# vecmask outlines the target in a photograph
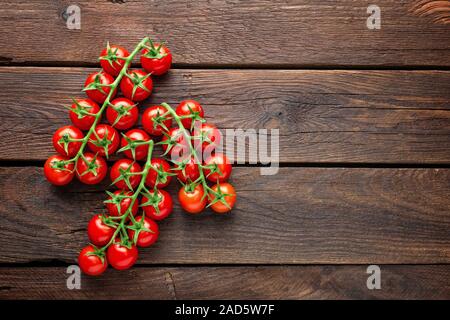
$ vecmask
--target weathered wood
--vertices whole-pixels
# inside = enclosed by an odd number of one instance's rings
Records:
[[[160,223],[161,237],[153,248],[142,249],[139,262],[144,264],[177,263],[213,264],[222,263],[243,264],[247,263],[284,264],[347,264],[450,263],[450,215],[449,211],[450,169],[395,169],[281,168],[279,174],[274,176],[259,176],[259,168],[234,168],[232,182],[238,191],[238,203],[231,214],[222,216],[207,212],[199,216],[191,216],[182,212],[176,199],[174,213],[166,220]],[[0,168],[0,242],[9,244],[3,247],[0,263],[23,263],[33,261],[61,260],[69,263],[74,262],[81,247],[87,243],[86,226],[92,214],[104,210],[102,202],[105,198],[103,191],[107,183],[97,187],[82,186],[77,183],[65,188],[53,187],[46,182],[41,169],[32,167],[16,168]],[[171,186],[170,193],[176,195],[175,186]]]
[[[136,268],[121,272],[109,270],[101,277],[96,278],[81,276],[81,290],[68,290],[66,283],[68,275],[65,268],[2,268],[0,272],[0,299],[212,299],[450,299],[450,265],[417,265],[385,266],[381,265],[381,290],[369,290],[366,285],[368,275],[366,271],[367,266],[305,266],[221,267],[154,267]]]
[[[450,163],[450,71],[360,71],[212,70],[174,70],[167,76],[156,80],[155,93],[145,106],[166,101],[175,106],[181,100],[190,97],[197,99],[204,105],[209,119],[221,128],[245,129],[280,128],[280,162],[423,163]],[[51,142],[51,134],[59,127],[70,123],[66,109],[62,106],[69,104],[71,96],[81,96],[80,92],[86,75],[94,69],[74,68],[5,68],[0,68],[0,139],[4,142],[0,146],[0,160],[44,160],[54,152]]]
[[[75,3],[81,8],[81,30],[68,30],[63,14],[70,2],[65,1],[39,0],[3,1],[0,14],[1,42],[0,56],[3,63],[95,63],[101,48],[107,40],[124,45],[131,49],[144,35],[167,41],[174,54],[175,62],[184,65],[257,65],[310,66],[333,65],[370,66],[450,66],[450,33],[447,25],[440,24],[449,16],[438,12],[432,12],[417,1],[400,0],[380,0],[375,3],[381,8],[381,30],[369,30],[366,26],[368,3],[349,0],[338,1],[290,0],[284,1],[256,0],[248,1],[210,0],[192,1],[187,0],[157,1],[146,0],[117,2],[100,0],[80,0]]]

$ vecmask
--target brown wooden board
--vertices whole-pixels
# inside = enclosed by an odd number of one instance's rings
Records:
[[[412,265],[385,266],[381,265],[381,290],[369,290],[366,285],[368,275],[366,271],[368,266],[271,266],[211,267],[146,267],[123,271],[108,270],[102,277],[95,278],[82,276],[80,290],[66,288],[68,275],[66,267],[42,268],[0,268],[0,299],[174,299],[450,299],[450,265]]]
[[[450,263],[450,215],[449,211],[450,169],[281,168],[279,174],[274,176],[260,176],[259,168],[239,168],[234,169],[232,182],[237,189],[238,201],[232,214],[219,215],[208,212],[198,216],[191,216],[182,212],[177,201],[172,215],[160,224],[160,238],[155,246],[142,250],[138,264],[258,264],[368,264],[372,263],[391,264]],[[1,250],[0,263],[21,263],[58,260],[70,263],[75,262],[79,250],[87,243],[86,226],[93,214],[103,211],[104,189],[107,183],[96,187],[81,186],[77,183],[65,188],[53,187],[46,182],[40,167],[9,168],[0,168],[0,243],[10,243]],[[176,198],[177,187],[173,186],[169,191]]]
[[[367,29],[368,7],[372,2],[347,0],[339,1],[293,0],[281,1],[259,0],[243,1],[215,0],[128,1],[80,0],[75,2],[81,9],[81,30],[69,30],[64,19],[66,8],[74,2],[46,0],[34,1],[21,0],[17,1],[2,1],[2,9],[0,13],[1,42],[0,59],[3,63],[47,63],[72,65],[76,64],[95,63],[101,48],[107,40],[131,48],[146,35],[166,41],[173,52],[175,63],[183,65],[204,65],[259,66],[263,65],[300,66],[450,66],[450,17],[444,1],[379,0],[375,3],[381,8],[381,30],[371,30]],[[430,7],[429,2],[437,3]]]
[[[280,70],[172,70],[168,76],[155,79],[155,90],[151,99],[142,105],[147,106],[165,101],[175,106],[183,99],[190,98],[198,99],[204,105],[208,119],[223,129],[280,129],[280,161],[292,163],[304,162],[317,163],[397,163],[450,164],[450,71],[356,71]],[[50,138],[58,127],[69,124],[68,111],[62,106],[70,104],[70,97],[83,97],[80,92],[87,74],[98,69],[74,68],[42,68],[4,67],[0,69],[0,160],[43,160],[54,153]]]

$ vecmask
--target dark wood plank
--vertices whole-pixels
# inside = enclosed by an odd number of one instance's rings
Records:
[[[156,80],[155,94],[144,105],[166,101],[175,106],[181,100],[190,97],[197,99],[205,106],[208,118],[222,128],[263,129],[280,129],[280,162],[410,163],[450,163],[450,71],[360,71],[212,70],[174,70],[168,76]],[[80,90],[86,76],[93,69],[75,68],[7,68],[0,68],[0,139],[5,142],[0,145],[0,160],[43,160],[54,153],[51,143],[51,135],[59,127],[70,123],[67,112],[62,106],[69,104],[71,96],[81,96]]]
[[[221,216],[207,212],[199,216],[190,216],[182,212],[177,201],[172,216],[160,223],[161,237],[154,247],[141,250],[139,263],[149,264],[172,263],[217,264],[223,263],[244,264],[248,263],[283,264],[347,264],[450,263],[450,215],[449,211],[450,169],[395,169],[281,168],[279,174],[274,176],[260,176],[259,168],[235,168],[232,180],[240,197],[232,214]],[[18,168],[0,168],[0,243],[10,243],[3,247],[0,263],[23,263],[33,261],[61,260],[70,263],[75,261],[79,251],[87,242],[86,225],[93,213],[103,211],[104,189],[106,185],[95,187],[82,186],[76,183],[66,188],[57,188],[49,185],[42,174],[42,169],[30,167]],[[177,187],[172,186],[169,191],[175,196]]]
[[[436,15],[417,1],[400,0],[380,0],[375,3],[381,8],[382,30],[369,30],[366,25],[368,3],[349,0],[338,1],[288,0],[280,2],[267,0],[235,1],[223,0],[211,1],[207,0],[195,1],[184,0],[156,1],[146,0],[117,2],[100,0],[80,0],[76,2],[81,7],[81,30],[68,30],[62,14],[71,2],[47,0],[3,1],[0,15],[1,43],[0,56],[3,63],[94,63],[106,40],[124,45],[131,49],[143,36],[147,34],[160,40],[166,40],[174,53],[175,62],[187,65],[260,65],[309,66],[334,65],[371,66],[450,66],[450,33],[447,25],[442,24],[448,15]]]
[[[136,268],[122,272],[108,270],[102,277],[94,278],[81,276],[81,290],[68,290],[66,284],[68,275],[65,268],[2,268],[0,274],[0,299],[195,299],[406,299],[450,299],[450,265],[405,265],[393,266],[381,266],[381,290],[368,290],[366,284],[367,279],[366,266],[300,266],[246,267],[157,267]]]

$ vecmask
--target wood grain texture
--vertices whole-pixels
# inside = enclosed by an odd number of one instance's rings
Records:
[[[381,290],[368,290],[366,286],[367,277],[366,266],[311,266],[205,267],[146,267],[120,272],[109,269],[102,277],[96,278],[81,276],[81,290],[68,290],[66,284],[68,275],[65,268],[0,268],[0,299],[181,299],[344,299],[450,299],[450,265],[395,266],[381,266]]]
[[[336,65],[345,66],[450,66],[450,33],[447,25],[435,24],[427,17],[422,17],[410,12],[411,0],[380,0],[375,3],[381,8],[382,30],[369,30],[366,26],[368,3],[349,0],[338,1],[286,0],[281,1],[261,0],[242,1],[236,0],[202,0],[198,1],[182,0],[158,1],[146,0],[126,1],[122,3],[100,0],[80,0],[75,3],[81,7],[81,30],[68,30],[63,13],[74,1],[33,0],[13,1],[3,1],[0,15],[1,41],[0,61],[7,63],[63,63],[68,64],[95,63],[101,47],[108,41],[132,48],[143,36],[149,35],[159,40],[166,40],[174,53],[175,62],[185,65],[259,65],[310,66]],[[20,45],[14,40],[20,38]]]
[[[223,129],[280,129],[280,148],[279,153],[281,162],[348,163],[421,163],[450,164],[450,71],[364,71],[236,70],[172,70],[169,75],[155,80],[155,92],[145,106],[166,101],[175,106],[180,101],[187,98],[198,99],[205,107],[208,119]],[[0,145],[0,160],[43,160],[54,153],[51,143],[51,136],[58,127],[69,124],[67,110],[62,106],[69,105],[71,96],[82,96],[80,92],[86,75],[94,69],[76,68],[30,68],[2,67],[0,73],[0,139],[5,142]]]
[[[160,238],[156,246],[141,250],[139,263],[144,264],[337,264],[393,264],[450,263],[450,216],[449,211],[450,169],[401,169],[281,168],[279,174],[274,176],[259,176],[259,168],[234,168],[232,181],[239,195],[237,205],[231,214],[222,216],[207,212],[199,216],[191,216],[182,212],[176,198],[174,213],[160,224]],[[58,260],[70,263],[75,262],[79,250],[87,243],[86,226],[93,214],[105,210],[102,204],[106,184],[96,187],[82,186],[76,183],[66,188],[55,188],[46,182],[41,169],[32,167],[16,168],[0,168],[0,243],[11,243],[2,249],[0,263],[21,263]],[[168,190],[175,196],[175,185]]]
[[[413,14],[423,17],[428,17],[435,23],[450,24],[450,1],[420,0],[414,0],[410,10]]]

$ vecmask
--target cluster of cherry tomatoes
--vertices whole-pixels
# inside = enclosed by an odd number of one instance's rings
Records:
[[[183,100],[174,111],[168,104],[151,106],[145,109],[141,116],[142,129],[135,127],[139,118],[139,103],[150,96],[153,88],[152,75],[162,75],[170,69],[172,58],[170,51],[166,46],[149,42],[141,48],[141,64],[143,69],[127,70],[132,58],[127,50],[119,46],[108,46],[100,54],[101,71],[90,74],[85,83],[86,98],[73,100],[69,113],[72,124],[58,129],[52,139],[57,155],[51,156],[44,165],[44,173],[49,182],[59,186],[69,184],[75,176],[83,183],[91,185],[98,184],[106,178],[108,171],[107,159],[116,153],[125,156],[114,162],[110,169],[109,176],[116,191],[107,191],[108,198],[105,202],[107,214],[95,214],[89,222],[87,230],[90,244],[81,250],[78,259],[82,271],[89,275],[98,275],[104,272],[109,264],[117,270],[129,269],[138,259],[138,247],[148,247],[155,243],[159,235],[158,221],[165,219],[173,211],[173,199],[165,189],[175,177],[182,185],[177,196],[181,206],[189,214],[199,214],[209,205],[216,213],[225,213],[231,210],[236,200],[236,194],[232,185],[228,182],[232,169],[231,163],[225,155],[216,151],[221,139],[220,131],[212,124],[205,122],[203,107],[194,100]],[[152,148],[161,144],[164,156],[152,158]],[[185,157],[167,157],[182,152]],[[116,97],[118,86],[123,96]],[[101,122],[104,112],[106,121]],[[209,156],[203,160],[204,153]],[[138,162],[145,161],[145,166]]]

